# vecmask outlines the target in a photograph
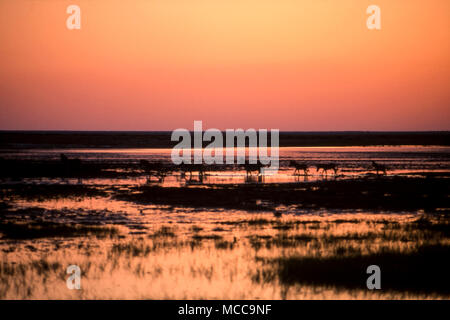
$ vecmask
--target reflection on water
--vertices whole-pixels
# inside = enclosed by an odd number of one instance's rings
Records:
[[[432,293],[426,295],[399,291],[369,292],[363,288],[357,289],[335,288],[325,285],[287,284],[276,278],[270,280],[261,278],[261,272],[277,272],[263,259],[297,256],[321,259],[335,255],[349,255],[354,252],[365,254],[375,251],[392,250],[406,253],[413,251],[417,242],[441,243],[438,234],[432,236],[424,231],[408,229],[408,225],[416,220],[417,216],[409,214],[330,214],[325,212],[302,216],[286,215],[277,219],[270,213],[251,214],[240,211],[195,211],[179,208],[138,207],[131,209],[120,203],[113,203],[106,209],[101,200],[95,200],[90,203],[40,203],[44,207],[76,212],[83,216],[87,210],[107,210],[111,216],[118,215],[117,221],[104,219],[107,223],[120,224],[123,217],[119,212],[128,209],[125,219],[128,231],[121,229],[121,236],[117,238],[65,238],[14,241],[14,245],[5,241],[1,244],[3,265],[0,273],[2,280],[3,298],[157,298],[260,299],[421,298],[442,297]],[[78,292],[66,290],[64,268],[71,264],[79,265],[83,273],[82,290]],[[136,233],[136,225],[141,226]]]
[[[216,168],[206,168],[205,176],[201,177],[195,171],[192,176],[175,171],[165,177],[162,183],[157,177],[149,177],[141,170],[138,175],[131,166],[141,160],[147,160],[151,162],[159,161],[170,164],[171,149],[84,149],[3,151],[2,157],[6,159],[15,159],[39,161],[52,160],[59,160],[60,153],[64,153],[71,158],[78,158],[87,163],[100,163],[117,164],[115,168],[105,168],[103,172],[114,172],[119,175],[113,178],[94,177],[90,178],[83,178],[82,183],[90,185],[129,185],[156,184],[166,187],[175,187],[189,185],[193,186],[201,184],[231,184],[247,182],[254,183],[277,183],[310,182],[327,179],[343,179],[363,177],[369,174],[375,174],[371,165],[373,160],[386,166],[388,175],[421,176],[432,173],[450,173],[450,147],[432,146],[381,146],[379,147],[280,147],[280,168],[278,173],[261,177],[247,176],[242,168],[230,166],[223,170]],[[294,168],[288,166],[290,160],[301,161],[309,166],[309,174],[294,174]],[[39,177],[22,179],[19,183],[60,183],[62,179],[54,178]],[[330,162],[336,164],[338,168],[337,174],[319,172],[314,165]],[[65,183],[79,183],[79,179],[64,179]],[[2,179],[3,182],[16,183],[10,179]]]
[[[24,219],[25,215],[28,221],[54,222],[71,224],[110,225],[120,230],[118,235],[105,238],[96,236],[43,238],[3,241],[0,245],[3,263],[0,269],[2,298],[86,298],[90,299],[107,298],[127,299],[156,298],[185,299],[354,299],[443,298],[442,292],[390,291],[370,292],[362,288],[334,287],[326,284],[288,283],[277,276],[279,270],[270,260],[293,257],[313,258],[320,262],[328,257],[351,257],[356,254],[369,255],[375,252],[397,252],[408,255],[422,245],[450,246],[450,238],[444,237],[442,232],[435,232],[431,225],[440,226],[439,222],[433,221],[428,229],[418,226],[423,213],[370,213],[359,210],[350,212],[322,210],[292,214],[287,207],[279,207],[276,212],[249,212],[242,210],[207,210],[180,207],[132,204],[104,197],[98,198],[69,199],[65,198],[40,201],[16,200],[13,205],[18,211],[10,210],[9,221]],[[82,290],[78,292],[65,288],[65,267],[71,264],[80,265],[83,275]],[[447,220],[444,225],[448,229],[449,224]]]

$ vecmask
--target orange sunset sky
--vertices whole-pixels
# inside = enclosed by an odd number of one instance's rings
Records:
[[[204,128],[277,128],[281,130],[313,131],[346,130],[450,130],[450,0],[134,0],[0,0],[0,129],[39,130],[171,130],[178,128],[193,128],[193,120],[203,120]],[[66,7],[75,3],[81,7],[81,30],[67,30],[66,25]],[[381,8],[381,30],[368,30],[366,26],[366,8],[374,3]]]

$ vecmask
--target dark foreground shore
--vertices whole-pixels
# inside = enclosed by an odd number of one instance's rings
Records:
[[[45,148],[56,148],[60,149],[69,148],[172,148],[176,143],[171,141],[171,132],[93,132],[71,131],[0,131],[0,149]],[[405,145],[433,145],[450,146],[450,132],[280,132],[280,146],[283,147],[346,146]]]
[[[392,178],[359,179],[311,182],[310,183],[274,184],[262,184],[212,185],[201,188],[191,188],[187,187],[175,188],[163,188],[156,186],[142,186],[133,188],[129,190],[118,190],[115,195],[118,199],[145,204],[160,204],[192,207],[221,208],[255,210],[273,210],[279,206],[289,206],[298,210],[329,209],[384,211],[410,211],[423,210],[429,212],[435,212],[450,208],[450,200],[448,196],[450,188],[447,178],[415,178],[396,177]]]
[[[447,176],[422,178],[404,177],[374,177],[343,180],[329,180],[313,182],[259,184],[202,185],[201,187],[162,187],[157,185],[127,186],[106,186],[58,184],[39,184],[3,183],[0,193],[1,197],[7,201],[18,197],[39,200],[69,197],[95,197],[108,195],[115,199],[143,205],[151,204],[195,208],[236,209],[255,211],[273,211],[282,206],[291,213],[300,213],[305,210],[367,210],[373,212],[381,212],[385,211],[398,212],[413,211],[436,212],[447,214],[450,207],[450,187]]]

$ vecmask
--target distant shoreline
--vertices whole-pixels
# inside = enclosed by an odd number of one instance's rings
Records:
[[[140,132],[136,131],[0,131],[0,149],[43,149],[98,148],[171,148],[178,142],[171,142],[171,131]],[[367,132],[360,131],[348,132],[286,132],[280,132],[280,147],[312,147],[383,146],[419,145],[428,146],[450,146],[450,131],[406,132],[381,132],[377,131]]]

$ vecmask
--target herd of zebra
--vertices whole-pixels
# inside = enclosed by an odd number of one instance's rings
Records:
[[[309,167],[315,167],[318,173],[321,173],[327,175],[328,171],[332,171],[336,176],[339,169],[338,165],[335,163],[324,163],[313,165],[307,164],[309,163],[291,160],[289,163],[289,167],[294,167],[294,175],[299,175],[302,170],[306,177],[309,173]],[[383,174],[386,175],[387,168],[385,165],[372,161],[368,169],[376,172],[377,175]]]
[[[152,177],[156,177],[159,181],[163,181],[166,176],[174,172],[179,172],[182,177],[192,179],[193,174],[197,174],[201,181],[210,167],[204,164],[191,164],[169,165],[162,162],[151,162],[147,160],[141,159],[138,165],[140,169],[148,176],[148,181]],[[337,176],[339,169],[338,163],[319,163],[313,164],[303,161],[290,160],[287,167],[294,168],[293,175],[298,176],[302,175],[307,177],[310,173],[309,168],[315,168],[318,174],[327,176],[330,172]],[[76,173],[81,170],[81,160],[76,158],[74,159],[69,159],[66,155],[62,154],[60,156],[62,165],[65,169],[66,173]],[[255,173],[258,177],[264,175],[264,170],[267,166],[258,162],[254,164],[250,163],[246,163],[238,166],[238,168],[246,172],[247,178]],[[377,177],[381,174],[386,175],[387,168],[385,165],[372,161],[367,170],[376,172]]]
[[[331,171],[336,176],[340,167],[335,163],[321,163],[313,165],[303,162],[293,160],[289,160],[288,167],[294,168],[293,175],[299,175],[303,172],[304,177],[309,175],[309,168],[315,167],[319,174],[326,175]],[[150,162],[147,160],[140,160],[140,165],[145,172],[158,176],[164,176],[174,170],[160,162]],[[203,164],[181,164],[176,167],[184,177],[188,172],[190,177],[196,172],[201,176],[203,176],[209,167]],[[255,172],[258,176],[264,174],[263,170],[266,166],[260,163],[253,164],[249,163],[243,164],[238,166],[246,171],[246,175],[249,176]],[[377,175],[383,174],[386,175],[387,168],[385,165],[372,161],[369,170],[375,171]]]

